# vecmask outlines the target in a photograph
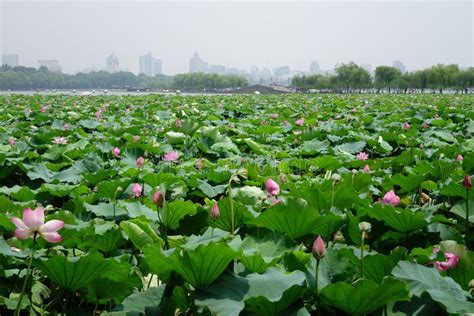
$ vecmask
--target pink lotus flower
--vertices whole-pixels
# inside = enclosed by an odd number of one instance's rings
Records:
[[[217,201],[216,203],[215,201],[211,209],[210,215],[211,219],[215,220],[219,218],[220,216],[220,212]]]
[[[143,167],[145,159],[143,158],[145,157],[140,157],[136,159],[136,166],[139,168]]]
[[[69,128],[69,124],[65,123],[64,122],[63,128],[64,130],[68,130]]]
[[[47,110],[47,106],[43,106],[40,108],[40,112],[45,113]]]
[[[280,187],[279,186],[274,180],[270,179],[269,178],[266,182],[266,190],[269,195],[274,196],[278,195],[280,191]]]
[[[274,113],[270,115],[270,118],[275,119],[276,119],[280,116],[279,115],[278,113]]]
[[[459,257],[452,253],[448,252],[444,254],[446,261],[438,261],[432,262],[432,263],[437,269],[441,271],[445,271],[449,269],[454,268],[457,264],[459,260]],[[440,248],[434,248],[433,251],[434,254],[438,252]]]
[[[164,200],[163,194],[160,191],[156,191],[154,195],[153,196],[153,203],[158,207],[162,205]]]
[[[15,146],[16,142],[14,138],[12,137],[10,137],[9,140],[9,145],[13,146],[14,144]]]
[[[457,161],[463,161],[463,157],[460,153],[456,158]]]
[[[326,252],[326,250],[325,245],[323,240],[319,235],[315,240],[312,247],[312,253],[314,257],[318,260],[319,260],[325,256]]]
[[[367,153],[363,152],[361,152],[357,154],[356,157],[357,160],[368,160],[369,157]]]
[[[175,124],[176,127],[182,127],[182,120],[178,119],[176,119]]]
[[[61,136],[62,137],[54,137],[52,142],[53,144],[64,145],[68,143],[67,139],[66,138]]]
[[[407,130],[410,129],[411,125],[407,122],[404,122],[403,127],[403,129]]]
[[[427,122],[424,122],[422,125],[422,127],[426,129],[427,128],[429,128],[429,126]]]
[[[163,156],[163,160],[169,162],[173,162],[179,159],[179,153],[175,151],[170,151]]]
[[[389,204],[393,206],[395,206],[399,205],[400,201],[400,197],[396,195],[394,191],[392,190],[391,190],[385,194],[382,201],[385,204]]]
[[[116,157],[118,157],[119,156],[121,152],[119,148],[117,147],[116,147],[112,149],[112,154]]]
[[[288,124],[289,124],[288,120],[284,120],[283,124],[287,125]]]
[[[133,195],[137,198],[141,196],[142,192],[142,187],[139,183],[135,183],[132,188]]]
[[[365,164],[363,171],[366,173],[370,173],[370,169],[368,164]]]
[[[140,137],[138,135],[134,135],[133,138],[133,142],[136,143],[139,141]]]
[[[17,228],[15,231],[15,237],[21,239],[36,238],[38,235],[42,237],[47,241],[53,243],[57,243],[62,241],[62,237],[56,232],[64,227],[64,222],[60,220],[52,220],[45,223],[44,208],[38,207],[34,210],[28,208],[24,210],[23,215],[23,220],[16,217],[14,217],[11,219],[13,223]]]
[[[25,117],[28,118],[30,116],[31,112],[29,109],[25,109],[24,112]]]
[[[97,120],[101,120],[102,111],[100,110],[98,110],[95,114],[95,115],[97,119]]]
[[[299,126],[303,126],[305,121],[304,118],[301,118],[299,119],[294,123]]]

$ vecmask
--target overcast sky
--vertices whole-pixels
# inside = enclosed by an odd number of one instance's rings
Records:
[[[152,1],[45,1],[1,0],[1,54],[19,54],[21,64],[38,67],[37,59],[58,59],[66,73],[93,67],[99,69],[105,68],[105,60],[112,52],[120,59],[120,67],[138,73],[138,57],[149,52],[162,60],[164,74],[187,72],[189,59],[195,51],[208,63],[248,69],[252,65],[272,68],[279,65],[289,65],[291,69],[308,70],[311,60],[318,61],[322,69],[333,69],[335,64],[352,61],[374,65],[391,64],[394,59],[400,59],[410,71],[439,63],[454,63],[464,66],[472,66],[474,58],[473,27],[473,1],[419,1],[415,2],[389,1],[320,1],[302,2],[244,1],[222,2],[180,1],[176,2]]]

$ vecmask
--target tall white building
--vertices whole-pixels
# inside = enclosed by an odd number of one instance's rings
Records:
[[[139,72],[140,74],[144,74],[148,76],[155,76],[161,74],[162,74],[162,63],[160,59],[153,58],[150,52],[148,54],[139,57]]]
[[[202,72],[204,73],[208,71],[208,63],[204,62],[200,57],[196,51],[191,59],[190,58],[189,65],[189,73],[195,73]]]
[[[401,73],[405,73],[406,72],[406,68],[404,64],[399,60],[394,60],[392,64],[393,67],[399,69]]]
[[[317,61],[312,61],[309,68],[309,72],[311,75],[315,75],[320,73],[321,72],[319,64]]]
[[[153,72],[154,76],[163,74],[162,73],[162,61],[159,59],[154,59],[153,64]]]
[[[38,60],[38,63],[40,67],[46,67],[49,71],[54,72],[60,72],[62,71],[62,67],[59,65],[59,61],[54,59],[50,59],[52,60]]]
[[[105,70],[110,73],[114,73],[119,72],[119,59],[113,54],[111,54],[106,60],[106,68]]]
[[[4,54],[6,55],[2,55],[1,61],[1,65],[6,65],[12,67],[20,66],[19,65],[19,56],[15,54]]]

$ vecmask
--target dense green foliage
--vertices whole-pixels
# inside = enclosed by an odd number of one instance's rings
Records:
[[[407,92],[410,89],[417,89],[422,91],[428,88],[442,92],[447,89],[450,89],[467,93],[469,88],[474,88],[474,67],[469,68],[464,70],[460,70],[457,65],[437,65],[427,69],[402,74],[398,69],[390,66],[381,66],[377,67],[374,74],[374,78],[371,78],[369,73],[354,63],[338,65],[335,70],[337,75],[328,75],[298,76],[293,78],[292,85],[298,87],[306,89],[358,91],[368,88],[375,88],[379,91],[383,89],[390,91],[393,89],[398,89],[403,92]]]
[[[413,315],[416,311],[426,315],[462,314],[474,311],[471,292],[474,275],[473,237],[465,232],[474,221],[474,192],[462,185],[463,178],[474,173],[474,97],[470,95],[241,95],[191,96],[154,94],[145,96],[0,96],[0,253],[0,315],[11,315],[18,305],[25,315],[99,315],[346,315]],[[12,216],[21,218],[25,208],[41,206],[46,208],[46,220],[64,220],[65,226],[59,232],[63,240],[57,243],[16,237]],[[438,271],[433,262],[441,263],[449,253],[460,260],[447,271]],[[316,236],[322,236],[326,252],[317,252],[311,249]],[[400,200],[390,205],[380,200],[392,189]],[[265,191],[266,180],[273,179],[279,186],[279,192]],[[27,285],[24,297],[18,304],[23,282]],[[34,248],[31,273],[27,272]],[[217,202],[219,217],[212,212]]]
[[[131,87],[155,89],[186,89],[190,90],[195,89],[216,89],[242,87],[248,85],[247,79],[238,76],[198,73],[188,74],[181,74],[173,76],[158,75],[154,77],[150,77],[143,75],[137,76],[129,72],[109,73],[105,71],[101,71],[71,75],[48,71],[46,67],[36,68],[2,66],[0,69],[0,89],[26,90],[33,89],[105,89]]]

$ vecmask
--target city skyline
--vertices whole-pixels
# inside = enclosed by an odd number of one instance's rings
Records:
[[[429,1],[411,3],[391,1],[381,3],[373,2],[298,2],[218,3],[181,1],[177,3],[149,1],[115,3],[103,1],[97,3],[77,1],[57,2],[4,0],[1,4],[1,54],[17,54],[21,56],[21,65],[36,66],[39,59],[59,59],[65,74],[87,68],[103,69],[104,58],[113,52],[120,60],[120,67],[138,73],[138,57],[149,51],[163,61],[163,74],[187,73],[189,59],[196,50],[211,65],[221,65],[236,69],[250,69],[253,65],[270,69],[286,64],[292,69],[307,70],[312,60],[317,60],[321,69],[333,69],[336,64],[353,61],[358,64],[391,65],[394,60],[402,60],[409,71],[424,68],[438,63],[455,64],[465,67],[473,65],[472,3],[468,1],[454,1],[449,3]]]
[[[334,68],[328,69],[321,69],[317,60],[312,60],[306,69],[294,69],[287,65],[280,65],[273,67],[260,67],[253,64],[249,69],[241,68],[235,68],[222,65],[210,64],[200,57],[196,50],[188,62],[188,70],[182,73],[193,73],[197,72],[223,74],[252,75],[256,73],[269,72],[269,75],[280,76],[300,74],[311,75],[331,73],[334,72]],[[112,73],[120,71],[131,72],[135,74],[144,74],[148,76],[165,75],[162,71],[162,60],[154,57],[150,52],[144,55],[138,57],[138,71],[133,71],[120,68],[119,58],[113,53],[108,56],[105,60],[105,67],[87,67],[82,70],[73,71],[72,74],[81,72],[86,73],[93,71],[104,71]],[[51,71],[67,73],[62,71],[62,67],[58,59],[37,60],[38,66],[30,66],[19,63],[19,55],[15,54],[10,54],[6,55],[2,54],[1,64],[13,67],[18,66],[22,66],[38,68],[42,66],[46,67]],[[358,65],[372,74],[377,66],[391,66],[401,71],[401,73],[416,71],[416,69],[407,69],[402,61],[398,60],[393,60],[390,64],[382,65],[362,64]]]

